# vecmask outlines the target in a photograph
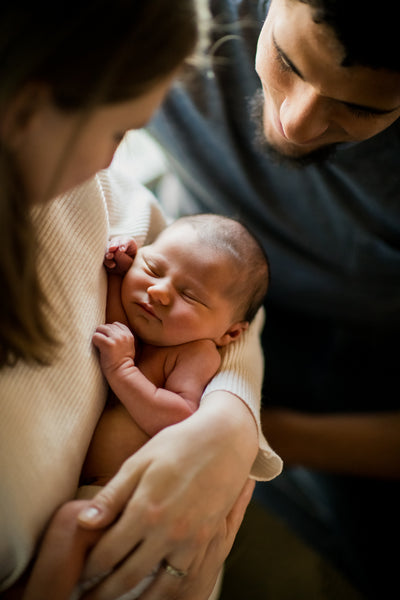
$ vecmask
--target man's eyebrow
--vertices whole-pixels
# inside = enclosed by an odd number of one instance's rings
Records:
[[[336,100],[349,108],[354,110],[358,110],[366,113],[370,113],[378,115],[383,115],[392,113],[399,109],[400,105],[389,109],[384,109],[363,105],[358,104],[340,100]],[[272,36],[274,48],[283,60],[299,78],[305,81],[305,78],[299,70],[289,58],[276,41],[275,37],[273,34]]]

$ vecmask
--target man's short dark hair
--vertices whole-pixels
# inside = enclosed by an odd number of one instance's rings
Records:
[[[360,65],[376,69],[385,69],[400,72],[399,31],[399,24],[396,15],[396,3],[391,0],[385,0],[378,2],[374,0],[298,0],[311,6],[314,22],[325,24],[332,28],[336,37],[345,50],[345,57],[341,65],[345,66]]]

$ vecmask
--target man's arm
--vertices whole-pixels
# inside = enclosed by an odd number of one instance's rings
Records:
[[[262,423],[264,432],[271,444],[287,465],[300,465],[325,471],[355,475],[396,479],[400,477],[400,412],[356,414],[341,414],[327,415],[302,413],[286,409],[272,408],[262,410]]]

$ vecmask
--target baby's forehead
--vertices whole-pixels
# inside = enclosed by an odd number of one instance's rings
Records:
[[[182,237],[194,237],[198,239],[199,233],[196,227],[186,220],[178,220],[173,222],[160,232],[154,243],[161,240],[165,240],[172,239],[176,240]]]
[[[218,248],[205,243],[199,231],[189,223],[182,223],[177,222],[163,230],[153,242],[143,247],[144,252],[159,254],[162,256],[163,252],[170,252],[171,255],[178,256],[190,257],[194,260],[197,258],[204,259],[211,254],[215,256],[218,252]],[[203,249],[206,249],[206,256],[204,256]]]
[[[186,223],[171,227],[161,233],[154,242],[143,247],[137,251],[147,258],[166,267],[176,266],[179,271],[188,277],[200,278],[204,287],[216,287],[225,289],[230,282],[238,280],[241,272],[235,258],[230,249],[224,247],[219,244],[207,243],[195,228]],[[185,236],[181,237],[178,233],[185,228],[186,230]],[[190,233],[190,237],[186,237],[186,233]]]

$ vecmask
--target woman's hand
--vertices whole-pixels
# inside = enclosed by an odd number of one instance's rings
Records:
[[[80,527],[77,520],[77,515],[88,505],[88,501],[77,500],[68,502],[60,507],[53,517],[45,533],[30,574],[24,592],[20,597],[24,600],[70,600],[72,593],[76,588],[81,579],[82,572],[88,552],[96,543],[103,534],[103,530],[90,530]]]
[[[188,573],[187,577],[177,578],[160,568],[154,581],[142,596],[143,600],[165,600],[169,599],[206,600],[232,544],[251,494],[251,484],[245,486],[258,447],[256,427],[251,414],[239,398],[226,392],[215,392],[206,397],[196,413],[181,423],[165,429],[158,434],[125,463],[117,475],[92,501],[89,512],[81,514],[80,523],[90,529],[112,524],[89,555],[83,577],[90,579],[112,572],[85,598],[92,600],[111,600],[128,591],[164,561]]]

